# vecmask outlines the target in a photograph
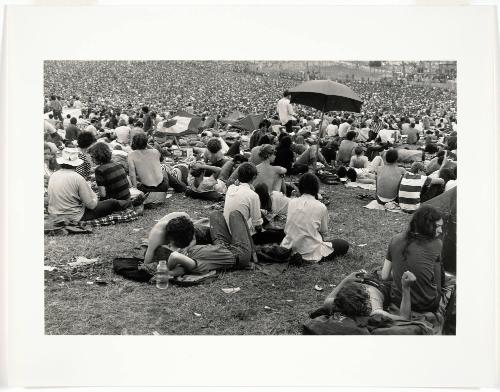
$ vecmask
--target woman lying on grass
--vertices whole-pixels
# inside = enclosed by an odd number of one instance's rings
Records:
[[[389,313],[383,309],[384,300],[385,298],[384,294],[373,281],[364,278],[366,272],[362,271],[358,271],[350,274],[344,279],[326,299],[323,306],[317,314],[331,314],[335,311],[339,311],[350,317],[363,316],[371,316],[379,314],[390,318],[394,320],[411,320],[411,286],[416,280],[415,275],[409,271],[404,272],[401,278],[402,296],[399,315]]]

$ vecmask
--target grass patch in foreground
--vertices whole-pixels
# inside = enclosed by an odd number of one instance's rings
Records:
[[[128,281],[112,272],[112,258],[129,254],[148,234],[155,221],[171,211],[186,211],[194,218],[208,217],[212,203],[188,198],[176,193],[160,208],[148,211],[136,221],[107,227],[96,228],[92,234],[57,237],[45,236],[45,265],[64,267],[76,257],[99,258],[99,264],[79,268],[70,275],[60,269],[47,274],[45,281],[45,330],[47,334],[114,334],[150,335],[154,333],[190,335],[245,335],[300,334],[302,325],[311,311],[321,305],[325,297],[344,276],[354,270],[362,268],[369,270],[382,264],[389,240],[395,234],[405,229],[409,220],[409,215],[363,209],[367,202],[355,198],[356,194],[366,191],[336,186],[323,186],[323,192],[333,200],[328,208],[330,216],[330,231],[333,237],[346,239],[351,245],[349,253],[330,262],[300,267],[290,267],[282,274],[270,276],[258,271],[237,271],[224,273],[215,281],[191,287],[170,286],[167,290],[158,290],[155,286]],[[226,295],[221,288],[240,287],[240,292]],[[86,283],[98,277],[108,282],[105,286]],[[315,291],[314,285],[322,286],[324,291]]]

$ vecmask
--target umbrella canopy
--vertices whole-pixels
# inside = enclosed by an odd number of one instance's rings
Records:
[[[260,123],[264,118],[264,113],[260,114],[250,114],[243,118],[231,124],[234,128],[235,127],[245,130],[252,131],[256,129],[258,129]]]
[[[342,111],[361,112],[361,106],[363,102],[357,94],[345,85],[328,80],[310,80],[288,90],[291,94],[291,102],[308,106],[315,108],[324,112],[333,111]]]

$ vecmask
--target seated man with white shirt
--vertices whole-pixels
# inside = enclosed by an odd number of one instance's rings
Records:
[[[240,165],[238,169],[238,177],[239,185],[231,185],[227,188],[224,207],[224,216],[228,225],[231,212],[236,211],[240,212],[245,220],[252,235],[257,232],[261,232],[263,221],[260,208],[260,200],[258,195],[254,190],[251,184],[257,176],[257,168],[251,163],[245,162]]]
[[[299,190],[302,196],[290,200],[288,207],[287,221],[284,229],[286,235],[281,244],[281,247],[292,250],[300,254],[303,260],[313,263],[330,260],[335,256],[346,254],[350,245],[345,241],[340,239],[336,239],[330,242],[324,240],[329,237],[328,226],[328,211],[326,206],[317,199],[320,187],[319,179],[313,173],[307,173],[302,175],[299,181]]]

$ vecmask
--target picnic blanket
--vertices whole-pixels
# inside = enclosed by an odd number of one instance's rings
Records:
[[[394,320],[382,315],[377,315],[365,317],[349,317],[339,312],[335,312],[331,315],[323,314],[307,321],[303,325],[303,334],[310,335],[424,335],[441,335],[449,312],[448,306],[455,294],[456,284],[456,278],[452,275],[446,274],[440,303],[436,312],[418,312],[412,311],[412,320]],[[399,307],[392,303],[387,310],[391,314],[399,315]]]
[[[367,184],[356,182],[347,182],[345,185],[346,187],[351,188],[361,188],[366,190],[375,191],[376,189],[376,188],[375,184]]]
[[[56,216],[46,215],[44,221],[44,233],[48,235],[58,235],[79,234],[83,234],[92,233],[92,230],[86,222],[78,221],[66,218],[60,216]]]
[[[119,223],[123,223],[133,221],[138,219],[139,215],[134,209],[126,209],[126,210],[114,213],[104,217],[92,220],[86,221],[87,224],[93,227],[105,226],[112,225]]]
[[[400,208],[398,204],[394,202],[387,203],[384,205],[380,204],[377,200],[372,200],[371,202],[364,206],[364,208],[377,210],[394,212],[397,213],[404,213]]]

